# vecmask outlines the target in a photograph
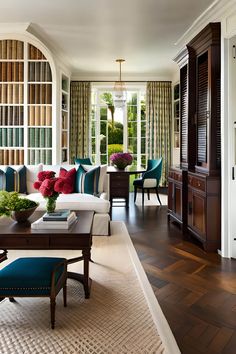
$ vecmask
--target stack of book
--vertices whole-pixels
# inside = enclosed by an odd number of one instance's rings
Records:
[[[69,228],[77,219],[75,212],[71,212],[70,210],[60,210],[60,211],[52,213],[45,213],[42,217],[31,224],[31,228],[34,229],[69,229]]]

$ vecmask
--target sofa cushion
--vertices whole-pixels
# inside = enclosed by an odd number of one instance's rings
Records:
[[[56,202],[56,209],[85,210],[92,210],[98,213],[109,213],[110,207],[110,203],[107,199],[99,198],[89,194],[72,193],[70,194],[60,194]],[[33,193],[27,196],[27,198],[37,202],[40,204],[37,210],[45,210],[46,201],[40,193]]]
[[[100,193],[104,192],[104,184],[107,171],[107,165],[83,165],[84,168],[88,171],[96,167],[99,167],[100,169],[99,179],[98,184],[98,193]]]
[[[26,167],[21,165],[14,165],[10,166],[0,166],[0,190],[5,190],[9,192],[15,191],[21,193],[25,193],[27,192],[26,179]]]
[[[84,193],[89,194],[96,195],[100,192],[98,190],[98,186],[100,171],[100,167],[98,166],[91,168],[86,168],[86,165],[79,165],[79,167],[76,174],[75,188],[75,192],[80,193]]]
[[[59,175],[59,179],[56,182],[54,188],[56,192],[67,194],[74,192],[75,179],[76,175],[76,169],[74,168],[68,171],[66,169],[62,168],[61,167]]]
[[[91,159],[89,157],[87,158],[75,158],[75,164],[79,164],[92,165]]]
[[[27,165],[26,168],[26,176],[27,192],[28,194],[32,193],[36,193],[37,191],[34,187],[34,182],[37,181],[38,178],[37,177],[38,173],[42,171],[43,169],[43,165],[41,164],[37,165]]]
[[[75,168],[77,171],[78,165],[68,165],[64,164],[62,165],[43,165],[43,171],[53,171],[57,174],[54,176],[59,177],[60,171],[60,170],[63,166],[63,169],[68,170],[66,171],[73,169],[71,168]]]

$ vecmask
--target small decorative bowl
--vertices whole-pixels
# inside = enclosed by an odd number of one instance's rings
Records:
[[[27,220],[34,212],[37,209],[38,205],[35,205],[37,206],[31,208],[19,211],[12,211],[11,214],[11,218],[19,223],[23,223],[23,222],[27,221]]]

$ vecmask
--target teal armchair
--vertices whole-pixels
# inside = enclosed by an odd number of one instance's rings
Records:
[[[162,158],[161,158],[157,160],[153,159],[149,159],[148,161],[147,170],[143,173],[142,178],[136,179],[135,179],[133,183],[134,187],[134,203],[136,200],[137,194],[137,190],[140,189],[142,190],[142,205],[144,205],[144,194],[146,189],[148,195],[148,199],[150,199],[150,190],[151,190],[155,189],[158,201],[162,206],[158,191],[159,184],[162,172]]]

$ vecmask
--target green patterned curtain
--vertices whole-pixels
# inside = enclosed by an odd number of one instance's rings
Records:
[[[160,183],[161,186],[167,186],[167,180],[169,167],[171,163],[171,128],[172,106],[172,95],[171,82],[148,82],[147,85],[146,110],[147,114],[147,119],[146,142],[148,158],[153,159],[163,158],[163,164],[162,177]]]
[[[80,82],[75,81],[71,82],[70,111],[70,160],[73,164],[76,156],[81,158],[89,156],[89,131],[90,111],[91,89],[91,82]]]

